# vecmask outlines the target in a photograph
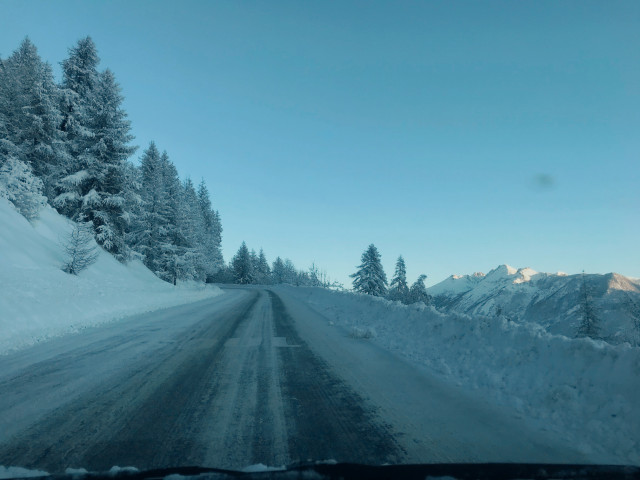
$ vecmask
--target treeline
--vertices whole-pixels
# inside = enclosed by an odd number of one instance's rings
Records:
[[[407,304],[422,302],[427,305],[431,303],[431,299],[426,289],[424,282],[427,276],[423,274],[409,287],[406,276],[406,265],[402,255],[398,257],[395,268],[395,272],[390,284],[387,283],[387,277],[381,263],[381,256],[376,247],[372,243],[362,255],[360,264],[357,271],[350,276],[353,280],[353,289],[357,292],[382,297]]]
[[[214,278],[217,283],[253,284],[265,285],[284,284],[299,286],[315,286],[329,288],[342,289],[343,285],[336,281],[331,281],[326,272],[318,268],[314,263],[306,270],[298,270],[290,259],[283,259],[278,256],[270,266],[262,247],[258,253],[253,249],[249,249],[244,241],[228,264],[221,268]]]
[[[143,154],[139,168],[128,160],[138,147],[132,146],[131,125],[122,107],[123,97],[114,75],[109,69],[98,71],[99,59],[94,42],[88,37],[69,50],[69,56],[62,63],[63,76],[60,84],[55,83],[51,66],[40,58],[36,48],[29,39],[25,39],[17,50],[6,59],[0,59],[0,196],[8,198],[27,219],[35,219],[41,207],[47,202],[70,219],[87,225],[100,246],[122,262],[138,257],[161,278],[175,284],[178,279],[208,280],[223,266],[221,250],[221,224],[218,212],[213,209],[205,183],[201,182],[196,188],[190,180],[182,181],[166,152],[160,152],[153,142]]]

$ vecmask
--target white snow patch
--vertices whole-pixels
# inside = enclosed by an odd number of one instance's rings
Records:
[[[140,471],[135,467],[130,466],[124,467],[114,466],[109,470],[108,474],[112,476],[114,476],[118,475],[122,473],[136,473]]]
[[[522,283],[531,281],[531,277],[532,277],[538,274],[538,272],[530,268],[526,267],[527,268],[518,269],[516,273],[520,276],[518,278],[514,280],[514,284]]]
[[[0,479],[20,478],[37,477],[47,476],[50,474],[48,472],[39,470],[31,470],[20,467],[5,467],[0,465]]]
[[[245,467],[240,471],[247,473],[267,472],[274,471],[283,471],[287,469],[283,466],[279,467],[274,467],[268,466],[261,463]]]
[[[40,218],[32,224],[19,214],[6,199],[0,199],[0,355],[41,341],[127,316],[192,302],[221,294],[220,288],[192,283],[181,284],[175,287],[157,278],[139,260],[123,265],[107,252],[100,250],[97,262],[77,276],[68,274],[61,270],[65,257],[60,241],[72,228],[72,223],[48,206],[41,211]]]

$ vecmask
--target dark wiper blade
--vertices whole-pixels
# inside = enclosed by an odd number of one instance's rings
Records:
[[[117,471],[58,474],[39,477],[15,477],[20,478],[56,480],[112,480],[116,479],[137,480],[160,480],[168,477],[172,480],[188,479],[211,480],[240,478],[265,480],[270,479],[329,479],[333,480],[370,479],[380,480],[393,479],[422,480],[429,477],[444,477],[462,480],[510,480],[517,479],[528,480],[584,480],[608,479],[615,480],[640,480],[640,466],[610,465],[552,464],[478,463],[392,465],[377,466],[346,463],[320,463],[300,464],[280,469],[270,469],[262,471],[241,471],[202,467],[181,467],[138,471],[134,469],[122,469]]]

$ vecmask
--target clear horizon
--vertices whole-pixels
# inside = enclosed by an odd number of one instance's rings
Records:
[[[183,178],[205,179],[223,222],[223,254],[228,261],[243,241],[256,250],[262,247],[271,263],[277,255],[290,258],[300,269],[314,262],[347,287],[367,245],[378,246],[388,278],[392,276],[397,255],[404,255],[410,282],[424,272],[430,286],[454,274],[486,273],[502,263],[547,272],[617,273],[640,278],[640,258],[635,251],[638,236],[640,124],[640,2],[396,2],[342,2],[338,4],[279,2],[60,2],[4,0],[0,57],[7,58],[27,35],[60,79],[60,63],[77,40],[88,35],[94,39],[101,59],[100,69],[111,68],[121,86],[138,151],[130,160],[136,162],[151,140],[168,153]]]

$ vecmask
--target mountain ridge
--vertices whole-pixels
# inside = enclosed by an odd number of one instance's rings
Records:
[[[567,274],[563,272],[551,273],[539,272],[529,267],[515,268],[503,263],[486,274],[477,272],[471,275],[454,275],[427,289],[433,299],[434,304],[440,311],[462,313],[473,316],[504,317],[511,321],[537,323],[550,332],[575,337],[581,318],[580,312],[581,290],[584,284],[595,307],[601,338],[611,343],[629,342],[633,344],[640,344],[640,281],[614,272],[603,274]]]

